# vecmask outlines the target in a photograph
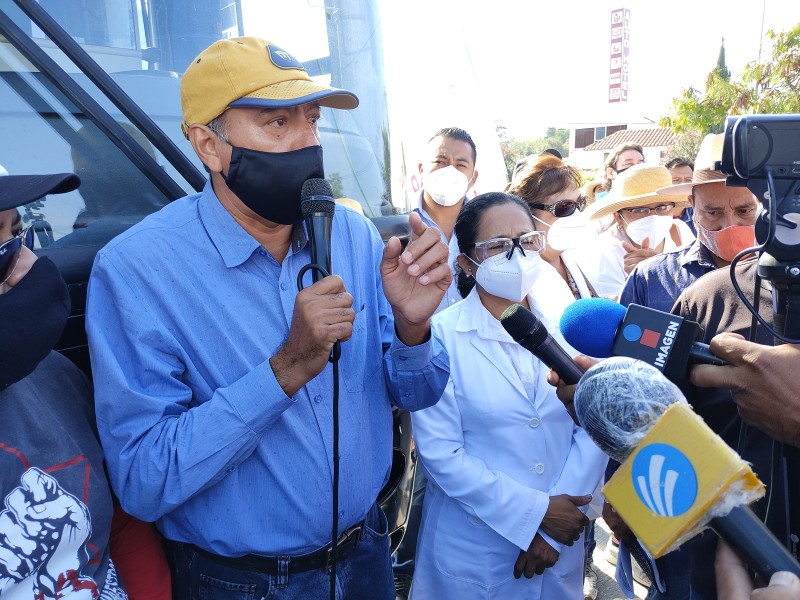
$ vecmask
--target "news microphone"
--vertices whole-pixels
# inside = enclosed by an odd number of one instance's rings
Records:
[[[582,427],[602,450],[623,464],[602,489],[606,498],[648,551],[657,558],[675,549],[709,526],[741,555],[752,568],[768,581],[776,571],[789,571],[800,576],[800,564],[746,505],[764,496],[764,487],[747,464],[692,411],[679,389],[657,369],[641,361],[625,357],[615,357],[601,362],[587,370],[576,389],[574,400],[575,410]]]
[[[510,306],[501,314],[500,321],[505,329],[517,343],[532,353],[546,365],[558,374],[560,379],[569,385],[577,383],[583,374],[583,369],[576,364],[571,357],[548,332],[546,328],[536,316],[516,302]]]
[[[599,298],[588,298],[579,300],[567,306],[560,320],[560,329],[566,341],[582,353],[599,358],[614,356],[625,356],[641,360],[659,369],[668,379],[686,379],[689,365],[698,364],[726,365],[726,362],[712,354],[708,345],[696,340],[702,337],[703,331],[699,324],[681,317],[636,304],[630,304],[627,308],[611,300]]]
[[[323,267],[329,276],[331,273],[331,233],[333,216],[335,211],[335,203],[331,186],[325,179],[317,178],[310,178],[303,183],[301,193],[301,210],[305,221],[311,250],[312,264]],[[313,269],[312,277],[315,283],[325,276],[319,269]]]

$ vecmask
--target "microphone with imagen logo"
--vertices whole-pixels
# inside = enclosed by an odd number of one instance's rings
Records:
[[[708,345],[697,341],[702,335],[702,329],[697,323],[678,316],[635,304],[631,304],[627,308],[611,300],[600,298],[585,298],[568,305],[560,319],[560,329],[566,341],[580,352],[596,358],[605,358],[613,356],[625,356],[641,360],[655,367],[671,380],[685,379],[690,364],[709,364],[721,366],[727,363],[712,354]]]
[[[651,555],[658,558],[675,549],[707,527],[711,528],[742,556],[749,565],[767,581],[776,571],[790,571],[800,576],[800,566],[790,553],[747,506],[764,495],[765,489],[750,467],[692,411],[679,389],[651,365],[626,357],[614,357],[601,362],[586,371],[576,388],[574,403],[579,422],[598,447],[622,464],[602,489],[605,497]]]

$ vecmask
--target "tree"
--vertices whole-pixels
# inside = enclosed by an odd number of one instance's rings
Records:
[[[723,79],[727,82],[730,78],[731,74],[726,64],[725,55],[724,37],[723,36],[718,58],[717,65],[714,71]]]
[[[778,34],[771,30],[766,34],[771,43],[771,55],[763,62],[753,61],[748,63],[737,80],[731,80],[730,73],[725,64],[724,41],[715,67],[708,75],[704,92],[691,87],[684,90],[679,98],[673,98],[673,112],[660,120],[661,126],[670,128],[682,139],[700,139],[708,133],[721,133],[723,128],[725,117],[729,115],[800,112],[800,23],[789,30]]]
[[[547,128],[544,136],[526,140],[516,140],[508,137],[507,128],[497,121],[496,130],[500,141],[509,180],[517,161],[531,154],[538,154],[543,151],[550,148],[557,150],[562,156],[567,157],[569,150],[569,130],[552,127]]]

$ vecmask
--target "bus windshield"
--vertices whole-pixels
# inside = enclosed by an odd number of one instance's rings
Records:
[[[161,129],[204,176],[203,168],[180,129],[180,75],[195,56],[216,40],[246,35],[265,38],[292,53],[316,80],[354,92],[362,102],[352,111],[324,109],[320,125],[326,173],[336,197],[356,200],[369,218],[392,214],[389,166],[389,136],[377,0],[70,0],[0,0],[0,129],[5,143],[0,148],[0,165],[11,174],[75,171],[83,179],[79,190],[25,207],[23,218],[36,226],[38,249],[65,245],[67,236],[84,236],[82,241],[99,245],[178,195],[168,193],[131,160],[64,89],[64,78],[47,73],[24,51],[26,45],[35,45],[117,122],[145,154],[187,194],[198,189],[124,115],[106,93],[55,42],[31,11],[43,9]]]

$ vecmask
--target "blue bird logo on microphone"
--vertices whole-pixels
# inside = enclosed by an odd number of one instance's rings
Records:
[[[680,451],[671,445],[660,443],[655,443],[644,447],[637,454],[633,462],[631,474],[634,488],[641,501],[655,514],[666,517],[674,517],[686,513],[695,502],[698,491],[697,475],[689,459]]]

